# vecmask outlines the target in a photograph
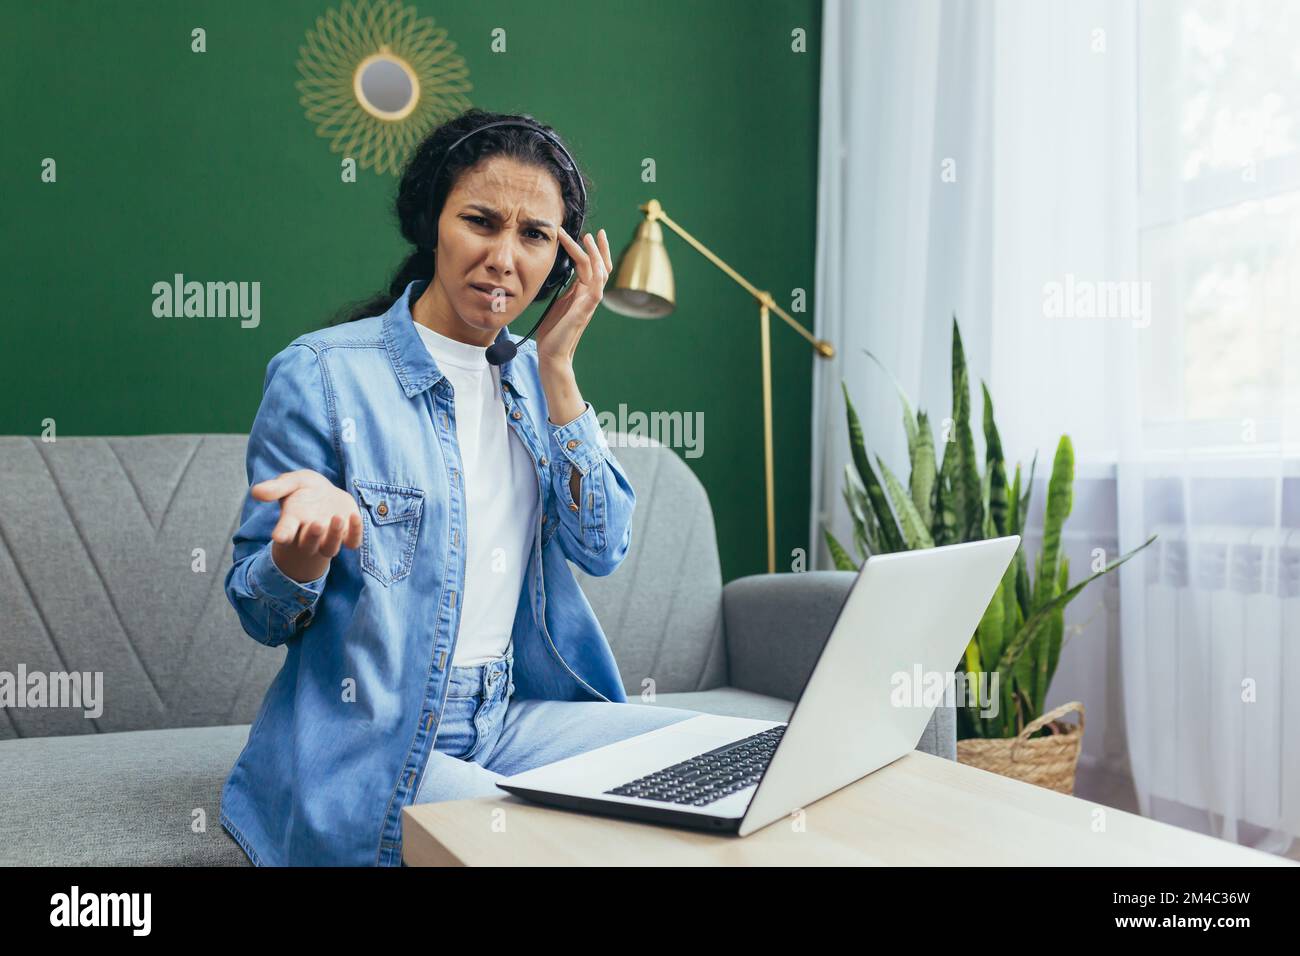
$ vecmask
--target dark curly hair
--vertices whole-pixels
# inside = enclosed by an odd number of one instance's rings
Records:
[[[489,157],[504,156],[550,171],[559,185],[564,205],[564,228],[579,241],[583,187],[590,196],[590,182],[580,169],[570,170],[567,158],[546,136],[522,126],[502,126],[483,131],[462,142],[449,157],[446,151],[463,135],[487,123],[502,120],[527,120],[563,140],[551,127],[541,124],[529,114],[503,114],[472,108],[434,129],[422,140],[404,167],[394,205],[400,231],[414,248],[393,274],[386,292],[342,308],[330,325],[384,314],[413,280],[433,278],[437,227],[444,203],[461,174]],[[563,280],[563,249],[555,267],[547,277],[533,301],[550,294]],[[447,157],[437,183],[431,181],[443,158]]]

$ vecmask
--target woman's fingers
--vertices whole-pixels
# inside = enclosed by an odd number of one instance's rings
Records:
[[[273,541],[283,545],[293,544],[297,537],[300,526],[300,521],[294,515],[283,512],[271,535]]]
[[[607,274],[612,274],[613,268],[612,259],[605,229],[599,229],[599,248],[606,268]]]
[[[318,553],[329,558],[336,556],[340,548],[346,523],[341,515],[336,514],[331,517],[327,528],[321,537],[318,547]]]
[[[361,516],[358,511],[353,511],[349,517],[348,528],[345,540],[345,545],[350,548],[354,549],[359,548],[362,543],[363,537],[363,528]]]
[[[590,232],[584,238],[584,245],[589,249],[589,261],[595,264],[592,270],[593,279],[590,280],[596,292],[600,292],[607,277],[607,271],[605,267],[603,256],[595,238]]]
[[[580,257],[585,257],[585,253],[573,237],[572,237],[562,225],[558,227],[560,241],[572,259],[576,262]]]
[[[288,545],[307,555],[319,555],[334,558],[344,545],[355,549],[362,544],[363,529],[360,514],[355,512],[347,517],[336,513],[327,520],[322,519],[307,521],[283,514],[272,533],[271,539],[283,545]]]
[[[303,558],[325,557],[332,560],[344,546],[360,548],[364,532],[362,518],[353,498],[341,489],[332,488],[323,494],[311,480],[311,472],[287,473],[263,483],[264,500],[274,500],[287,492],[286,488],[291,486],[302,494],[290,494],[281,501],[281,515],[271,534],[271,541],[291,549]]]
[[[263,501],[272,501],[279,500],[299,489],[301,485],[299,480],[295,473],[290,472],[279,475],[275,478],[262,481],[251,486],[250,493],[255,499]]]
[[[308,469],[298,469],[282,473],[274,478],[259,482],[251,486],[250,493],[256,500],[267,501],[280,500],[300,490],[312,487],[317,487],[327,483],[327,479],[315,471]]]
[[[297,542],[299,548],[306,554],[318,553],[320,540],[327,529],[326,525],[316,519],[303,524]]]
[[[559,230],[563,242],[576,268],[579,280],[585,284],[589,281],[592,269],[587,253],[580,244],[576,241],[560,225]]]

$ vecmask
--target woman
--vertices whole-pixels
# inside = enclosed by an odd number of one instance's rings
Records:
[[[271,360],[247,449],[249,488],[225,589],[250,637],[288,650],[222,792],[221,823],[256,865],[401,865],[401,809],[412,803],[502,794],[495,780],[696,715],[689,711],[628,703],[609,645],[566,561],[593,575],[611,574],[627,554],[635,495],[576,382],[572,360],[613,267],[604,230],[581,237],[586,185],[553,131],[527,118],[472,110],[436,129],[420,144],[403,173],[395,206],[403,235],[415,247],[382,297],[359,307],[347,322],[300,336]],[[506,326],[536,299],[558,290],[572,268],[573,284],[547,308],[534,341],[511,336]]]

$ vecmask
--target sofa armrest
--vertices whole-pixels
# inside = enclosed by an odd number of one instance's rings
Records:
[[[729,686],[794,702],[807,681],[856,575],[849,571],[810,571],[798,573],[763,574],[734,579],[723,587],[723,607]],[[916,749],[949,759],[956,760],[956,714],[954,706],[937,707]]]

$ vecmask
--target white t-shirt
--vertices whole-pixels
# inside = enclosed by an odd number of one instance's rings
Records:
[[[466,576],[458,637],[453,662],[454,667],[479,664],[502,656],[507,650],[538,519],[538,480],[531,455],[507,423],[498,367],[486,362],[486,348],[457,341],[415,322],[421,338],[452,387],[455,406],[455,426],[462,463],[468,525],[464,537]]]

